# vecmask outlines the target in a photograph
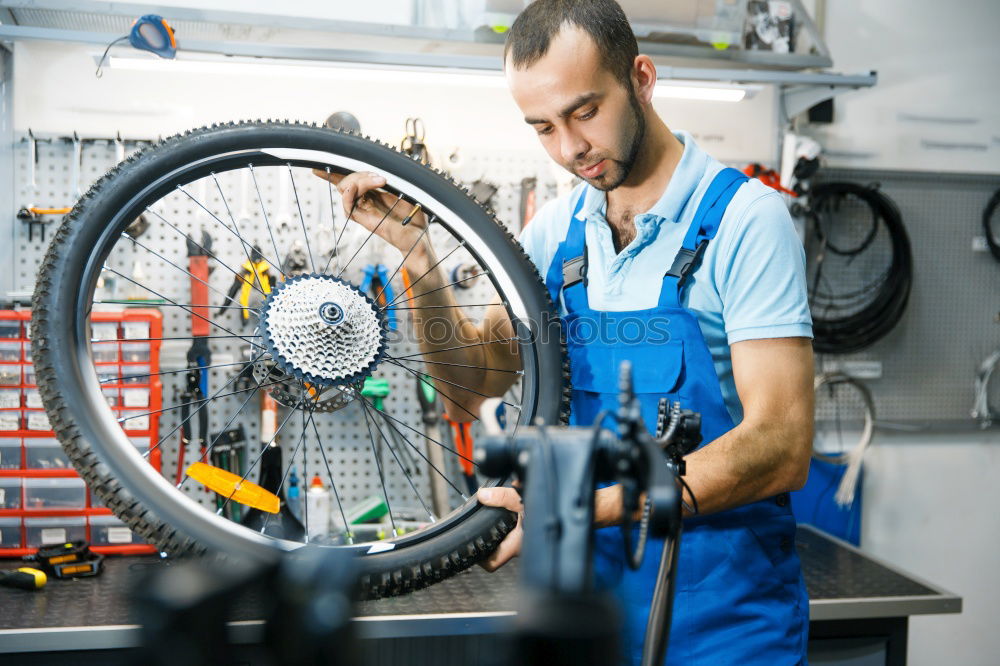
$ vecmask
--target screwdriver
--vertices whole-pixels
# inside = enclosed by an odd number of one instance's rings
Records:
[[[27,567],[23,567],[14,571],[0,572],[0,585],[15,588],[27,590],[37,590],[43,588],[47,582],[47,577],[45,573],[37,569]]]

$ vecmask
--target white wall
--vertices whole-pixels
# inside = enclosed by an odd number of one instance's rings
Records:
[[[996,515],[1000,502],[1000,439],[996,431],[942,435],[903,435],[879,430],[866,459],[863,499],[862,548],[926,580],[963,597],[963,612],[959,615],[918,616],[911,620],[909,639],[909,665],[920,666],[947,664],[955,666],[991,666],[997,664],[1000,653],[1000,632],[996,631],[1000,607],[1000,574],[996,565],[1000,548],[1000,521]]]
[[[1000,4],[995,0],[969,0],[948,4],[923,0],[831,0],[825,3],[825,34],[839,72],[878,70],[879,82],[875,88],[845,94],[836,100],[836,122],[828,127],[807,129],[831,152],[826,161],[833,166],[911,170],[1000,173],[1000,48],[996,45],[1000,24]],[[862,548],[964,598],[963,614],[916,617],[910,624],[909,663],[915,666],[944,664],[983,666],[999,663],[1000,641],[996,618],[1000,616],[1000,573],[996,564],[1000,546],[1000,483],[1000,435],[997,431],[945,434],[903,434],[879,429],[866,461]],[[984,145],[985,150],[929,148],[921,142]]]
[[[359,117],[364,133],[395,144],[401,139],[405,119],[413,114],[424,118],[429,146],[440,153],[460,145],[465,151],[518,150],[542,154],[534,134],[525,124],[501,80],[495,87],[370,83],[301,76],[264,76],[235,70],[227,74],[141,72],[106,69],[101,80],[94,76],[94,56],[102,50],[79,46],[21,42],[16,44],[14,130],[63,133],[76,131],[85,136],[112,136],[119,131],[126,137],[162,136],[210,123],[242,119],[275,118],[322,122],[332,111],[349,110]],[[693,131],[716,157],[737,163],[774,162],[773,96],[767,88],[753,98],[737,103],[657,100],[656,105],[672,127]]]
[[[875,88],[845,94],[836,100],[836,122],[830,126],[809,131],[830,151],[829,164],[838,166],[935,171],[1000,173],[1000,48],[997,41],[1000,33],[1000,3],[995,0],[965,0],[948,4],[931,0],[830,0],[826,5],[825,26],[827,42],[833,55],[836,70],[846,72],[878,70],[879,82]]]

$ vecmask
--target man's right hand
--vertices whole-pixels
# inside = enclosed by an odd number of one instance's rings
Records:
[[[477,494],[478,501],[485,505],[505,508],[518,514],[518,520],[515,527],[502,541],[495,551],[487,558],[479,563],[481,567],[490,572],[494,572],[510,560],[519,555],[523,537],[522,523],[523,517],[523,506],[520,495],[515,489],[506,487],[494,487],[492,488],[481,488]]]
[[[385,177],[373,172],[357,172],[346,175],[314,169],[315,175],[336,185],[340,194],[345,215],[398,249],[405,255],[420,237],[427,223],[426,215],[419,209],[414,213],[415,206],[409,202],[379,188],[386,184]],[[401,223],[409,217],[411,218],[404,227]],[[421,248],[415,247],[414,253],[420,252]]]

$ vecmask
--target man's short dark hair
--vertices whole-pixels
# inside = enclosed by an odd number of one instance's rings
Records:
[[[517,17],[508,33],[504,51],[504,62],[509,59],[515,69],[522,69],[530,66],[546,55],[551,41],[565,25],[577,26],[589,34],[594,41],[601,56],[603,66],[628,86],[635,58],[639,54],[635,37],[624,11],[614,0],[535,0]]]

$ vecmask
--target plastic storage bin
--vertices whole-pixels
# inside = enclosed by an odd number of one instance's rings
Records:
[[[19,477],[0,477],[0,509],[17,509],[21,508],[21,499],[22,479]]]
[[[17,517],[0,517],[0,553],[3,549],[22,548],[21,519]]]
[[[117,342],[94,342],[91,348],[94,362],[99,363],[117,362],[119,358],[119,350]]]
[[[121,349],[122,362],[149,362],[151,358],[151,352],[149,343],[137,342],[135,343],[123,343]]]
[[[68,457],[62,448],[58,440],[54,438],[24,438],[25,464],[28,469],[71,469],[71,464]]]
[[[86,539],[86,518],[81,517],[62,517],[24,518],[26,548],[36,548],[43,545],[61,543],[70,541]]]
[[[0,338],[21,338],[21,322],[16,320],[4,320],[0,322]]]
[[[93,516],[89,518],[90,530],[90,541],[93,546],[139,544],[144,543],[141,538],[134,534],[123,522],[113,515]]]
[[[41,410],[25,411],[24,429],[32,431],[51,431],[52,429],[47,413]]]
[[[17,386],[21,384],[21,379],[22,377],[20,364],[4,363],[0,363],[0,386]]]
[[[84,481],[79,478],[25,478],[24,483],[24,509],[43,509],[52,510],[81,509],[85,508],[86,498],[86,487]]]
[[[0,341],[0,361],[9,362],[17,362],[21,361],[22,345],[21,341]]]
[[[0,469],[21,469],[22,464],[21,447],[21,440],[17,438],[0,438]]]

